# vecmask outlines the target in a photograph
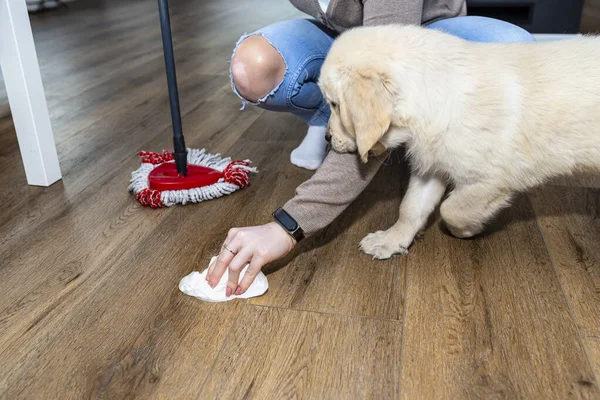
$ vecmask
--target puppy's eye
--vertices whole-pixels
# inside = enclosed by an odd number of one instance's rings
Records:
[[[337,108],[338,104],[337,103],[332,101],[333,102],[330,102],[332,108]]]

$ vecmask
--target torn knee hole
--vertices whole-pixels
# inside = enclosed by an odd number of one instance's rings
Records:
[[[252,35],[241,40],[234,52],[231,62],[231,75],[232,83],[240,96],[244,99],[254,103],[258,103],[262,99],[278,88],[283,80],[286,70],[285,62],[282,56],[276,48],[266,39],[262,36],[258,35]]]

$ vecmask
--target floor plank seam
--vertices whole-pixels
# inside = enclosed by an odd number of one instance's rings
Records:
[[[409,271],[408,268],[408,258],[410,255],[408,257],[404,257],[401,259],[405,261],[404,288],[403,292],[404,294],[403,303],[402,318],[401,331],[400,356],[399,376],[398,387],[398,397],[402,399],[402,378],[404,354],[405,333],[407,310],[407,306],[408,280]]]
[[[205,386],[212,374],[214,370],[216,364],[220,356],[228,342],[228,340],[232,333],[243,310],[247,305],[241,307],[233,321],[227,333],[224,338],[222,343],[215,357],[211,366],[209,369],[204,381],[196,397],[196,400],[200,398],[201,394],[204,390]]]
[[[378,321],[384,321],[398,323],[402,323],[403,319],[382,318],[376,317],[370,317],[361,315],[353,314],[345,314],[335,313],[323,311],[303,309],[294,308],[277,306],[258,304],[250,304],[250,306],[288,311],[303,312],[311,313],[329,316],[342,317],[348,317],[364,319]]]
[[[569,314],[576,329],[580,344],[593,376],[596,387],[599,387],[600,378],[596,374],[594,366],[590,357],[589,352],[585,343],[578,323],[576,319],[570,302],[565,290],[553,257],[549,249],[545,233],[540,224],[541,224],[538,213],[538,211],[528,195],[527,198],[534,212],[537,228],[540,233],[549,259],[556,277],[561,292],[565,300]]]

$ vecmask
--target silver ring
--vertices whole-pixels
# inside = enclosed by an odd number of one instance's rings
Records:
[[[230,252],[234,255],[238,255],[236,254],[238,253],[232,250],[225,244],[223,244],[222,247]]]

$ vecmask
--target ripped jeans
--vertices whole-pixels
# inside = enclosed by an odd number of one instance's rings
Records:
[[[242,100],[242,109],[249,103],[268,110],[291,112],[313,126],[327,126],[330,114],[329,106],[322,95],[317,83],[321,66],[337,34],[315,20],[297,19],[272,24],[253,33],[242,36],[236,45],[234,52],[242,41],[251,35],[261,35],[277,50],[284,60],[286,68],[283,80],[277,84],[273,90],[255,103],[243,98],[231,80],[233,90]],[[519,27],[503,21],[482,17],[467,16],[441,20],[426,27],[439,30],[467,40],[481,42],[522,42],[534,40],[531,34]]]

